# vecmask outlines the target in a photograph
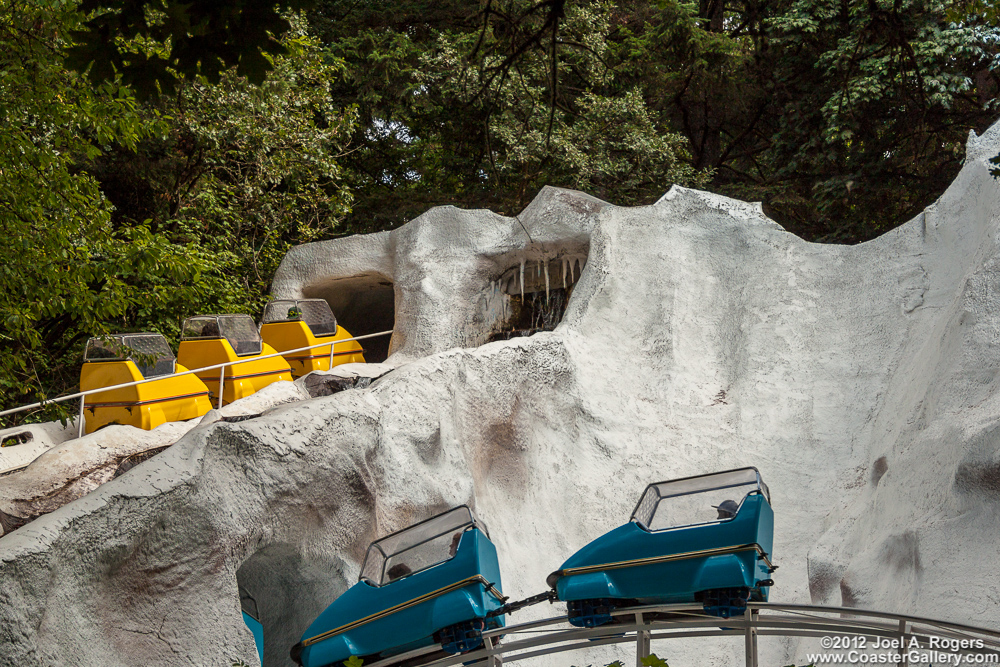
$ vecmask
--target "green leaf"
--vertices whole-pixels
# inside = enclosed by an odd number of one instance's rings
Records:
[[[667,661],[658,657],[656,654],[651,653],[651,654],[641,659],[642,664],[646,667],[669,667]]]

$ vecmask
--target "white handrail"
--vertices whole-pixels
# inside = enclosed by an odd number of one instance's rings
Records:
[[[392,334],[393,330],[380,332],[326,342],[262,356],[193,369],[171,375],[168,377],[177,377],[221,368],[223,376],[225,367],[257,360],[283,356],[287,354],[329,346],[331,347],[331,361],[333,345]],[[89,390],[51,399],[28,405],[3,411],[0,411],[0,417],[30,409],[41,407],[49,404],[61,402],[77,398],[83,398],[91,394],[100,393],[162,380],[165,376],[157,377]],[[83,426],[84,401],[81,400],[79,423],[81,430]],[[221,405],[221,390],[220,392],[220,407]]]

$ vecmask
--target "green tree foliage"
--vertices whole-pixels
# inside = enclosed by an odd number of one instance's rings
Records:
[[[659,657],[654,653],[652,653],[640,659],[643,667],[670,667],[665,659]],[[624,663],[621,660],[617,660],[606,665],[605,667],[624,667]],[[589,665],[586,667],[593,667]]]
[[[764,23],[767,39],[759,51],[769,64],[765,84],[770,92],[765,110],[767,140],[759,143],[758,164],[767,164],[765,170],[746,160],[741,166],[754,178],[735,190],[763,193],[781,216],[815,229],[817,234],[836,240],[866,240],[910,218],[941,194],[960,169],[969,129],[982,131],[996,119],[1000,70],[1000,33],[996,19],[969,12],[955,17],[956,6],[940,0],[870,0],[861,1],[797,0]]]
[[[810,240],[863,241],[906,221],[941,194],[960,168],[969,129],[981,131],[996,119],[1000,38],[996,13],[973,3],[964,6],[942,0],[702,0],[694,11],[696,26],[676,19],[685,6],[663,2],[634,5],[625,31],[636,52],[632,74],[657,101],[653,106],[687,137],[696,168],[713,169],[712,190],[745,199],[762,200],[770,214],[791,230]]]
[[[546,184],[577,188],[620,204],[650,203],[676,182],[762,202],[789,229],[811,240],[863,241],[902,222],[939,196],[961,165],[968,130],[983,131],[998,113],[1000,21],[995,3],[984,0],[507,0],[233,0],[0,0],[0,103],[7,123],[0,135],[0,405],[11,407],[75,388],[83,339],[122,330],[152,329],[175,339],[182,317],[206,311],[259,312],[275,267],[289,245],[348,232],[389,229],[441,203],[516,213]],[[312,5],[310,24],[281,8]]]
[[[287,48],[274,36],[286,33],[291,27],[284,12],[303,9],[311,5],[311,0],[187,0],[81,0],[80,9],[89,14],[88,19],[72,33],[76,42],[67,49],[68,63],[80,72],[86,71],[93,83],[119,80],[134,89],[144,98],[155,97],[161,92],[172,93],[178,82],[202,76],[212,83],[218,83],[226,71],[235,68],[237,74],[256,84],[261,84],[273,67],[273,56],[288,54]],[[135,47],[137,41],[163,45],[160,49],[149,50]]]
[[[350,130],[352,114],[330,106],[329,88],[339,66],[322,53],[299,20],[281,40],[287,55],[272,59],[272,75],[264,86],[254,86],[232,69],[222,73],[216,85],[197,77],[179,86],[176,96],[141,105],[121,82],[92,85],[62,65],[66,36],[81,20],[71,6],[30,2],[5,6],[0,25],[0,99],[8,125],[0,135],[0,231],[4,239],[0,267],[4,288],[0,293],[0,405],[11,407],[75,389],[83,341],[90,336],[126,330],[157,330],[175,340],[182,317],[208,311],[259,312],[273,272],[289,244],[327,235],[350,202],[338,181],[337,155]],[[50,411],[9,420],[52,418]]]
[[[535,34],[546,35],[547,17],[530,13],[537,5],[528,2],[508,8],[525,16],[512,36],[497,34],[496,26],[488,22],[484,34],[440,35],[432,50],[423,56],[416,80],[427,89],[441,90],[443,99],[457,108],[479,108],[486,118],[486,159],[483,166],[494,187],[517,195],[507,207],[524,205],[544,184],[564,185],[629,204],[658,198],[665,186],[676,182],[688,185],[705,182],[695,174],[682,135],[666,131],[637,84],[619,80],[615,70],[623,64],[622,54],[610,40],[615,5],[609,1],[565,6],[557,31],[553,22],[554,45],[541,42],[513,58],[519,48]],[[477,48],[486,54],[478,69],[466,68],[462,54],[475,53]]]
[[[129,310],[153,300],[170,301],[180,295],[170,286],[194,281],[201,269],[197,260],[186,256],[183,247],[174,247],[142,225],[120,230],[111,223],[111,208],[92,176],[80,170],[80,165],[100,154],[100,146],[113,140],[132,147],[156,128],[141,117],[129,91],[111,82],[94,88],[61,67],[61,36],[78,18],[65,4],[6,3],[0,18],[0,106],[5,112],[5,129],[0,134],[0,236],[3,240],[0,273],[4,289],[0,290],[0,403],[9,406],[42,397],[42,386],[66,386],[72,373],[66,354],[84,335],[106,333],[109,322],[124,317]]]
[[[690,4],[671,0],[577,1],[482,0],[479,4],[321,0],[314,13],[325,43],[348,62],[348,74],[335,91],[341,101],[357,101],[361,120],[354,142],[359,149],[345,160],[359,201],[349,222],[359,231],[398,224],[435,204],[452,203],[516,212],[543,183],[576,187],[624,204],[652,201],[674,182],[699,184],[699,176],[711,172],[710,190],[761,201],[785,227],[811,240],[863,241],[906,220],[938,196],[960,167],[968,130],[982,131],[997,115],[999,33],[995,5],[974,0],[704,0]]]
[[[223,73],[217,85],[198,78],[178,84],[178,95],[145,108],[165,119],[167,131],[144,139],[134,148],[116,145],[91,163],[90,168],[115,208],[113,220],[125,228],[146,221],[159,236],[177,245],[194,245],[210,259],[211,268],[202,277],[203,297],[188,303],[183,311],[150,305],[142,320],[156,323],[163,334],[176,334],[177,317],[206,311],[258,313],[263,307],[271,277],[289,245],[332,235],[337,219],[349,211],[350,195],[341,184],[337,158],[352,131],[353,111],[332,106],[329,90],[341,66],[323,55],[315,39],[306,35],[304,22],[298,20],[282,41],[288,55],[275,58],[271,75],[263,85],[253,85],[232,69]]]
[[[692,166],[683,137],[669,130],[641,87],[620,75],[630,69],[631,46],[620,41],[619,11],[609,2],[544,3],[516,0],[484,12],[471,3],[373,2],[361,3],[334,0],[318,6],[313,19],[330,51],[348,62],[348,73],[334,91],[340,103],[357,102],[360,122],[353,141],[356,149],[342,160],[357,198],[349,227],[363,232],[397,225],[440,203],[517,213],[546,184],[577,188],[626,204],[652,201],[674,182],[693,186],[705,180]]]

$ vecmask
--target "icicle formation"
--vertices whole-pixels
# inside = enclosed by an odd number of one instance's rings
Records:
[[[546,260],[544,264],[545,292],[546,290],[546,306],[549,302],[550,289],[549,268],[549,264]]]
[[[504,293],[500,290],[501,306],[502,320],[505,321],[507,320],[509,316],[508,312],[509,304],[510,297]],[[498,280],[498,289],[500,289],[500,282]]]
[[[490,340],[508,339],[512,337],[529,336],[541,331],[553,331],[560,323],[566,310],[571,293],[587,261],[586,256],[575,256],[556,251],[553,256],[536,259],[521,258],[513,260],[494,285],[494,295],[485,306],[489,311]],[[557,270],[561,272],[562,284],[559,284],[559,275],[552,273]],[[515,301],[519,294],[521,300]]]

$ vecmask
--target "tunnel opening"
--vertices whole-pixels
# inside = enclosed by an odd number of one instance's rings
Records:
[[[351,585],[345,574],[347,566],[341,559],[330,556],[306,559],[298,548],[286,543],[277,543],[264,547],[249,557],[236,572],[240,609],[258,621],[262,625],[264,666],[290,665],[289,649],[300,640],[303,632],[326,606],[344,592]],[[244,622],[252,633],[251,624]]]
[[[307,298],[322,298],[328,302],[339,324],[354,337],[393,329],[395,324],[395,291],[393,282],[385,276],[375,273],[367,273],[349,277],[329,279],[305,287],[302,294]],[[391,336],[387,335],[361,341],[366,362],[373,363],[385,361],[389,354]]]
[[[554,330],[564,317],[574,289],[587,262],[587,252],[583,251],[535,260],[522,259],[502,272],[499,278],[492,284],[484,301],[484,310],[489,311],[487,318],[491,321],[487,342],[529,336],[539,332]]]

